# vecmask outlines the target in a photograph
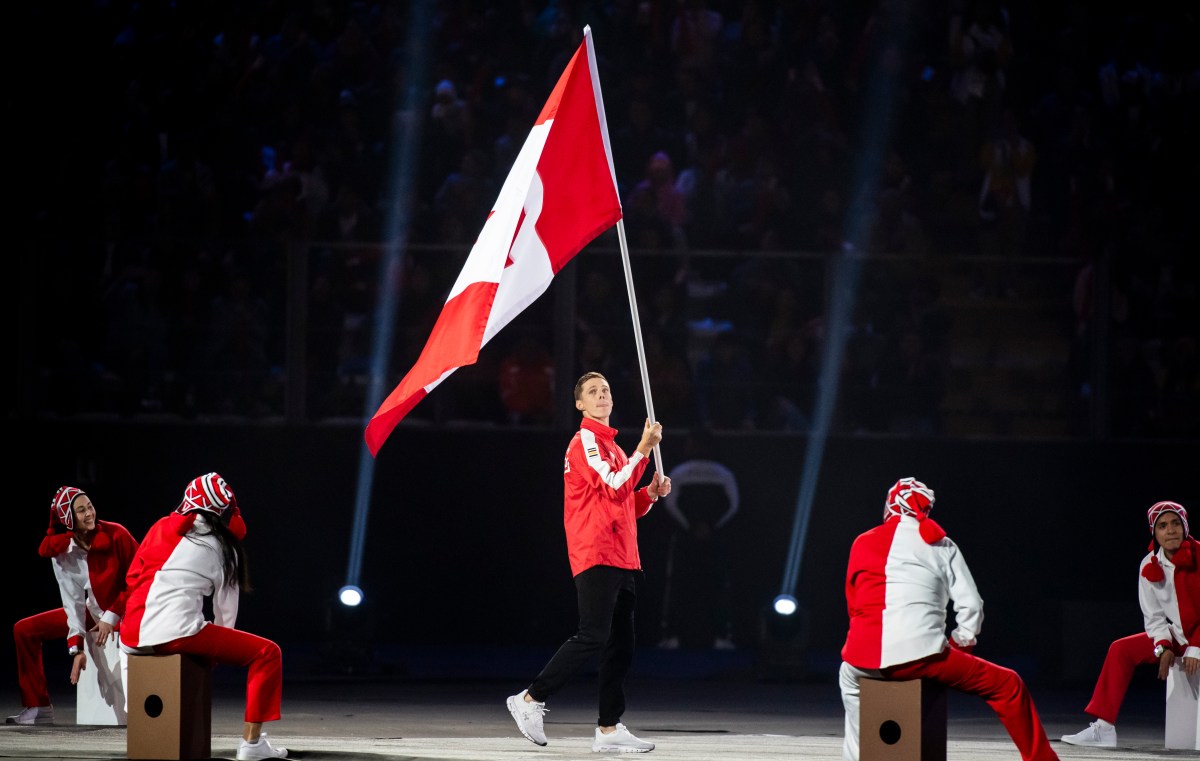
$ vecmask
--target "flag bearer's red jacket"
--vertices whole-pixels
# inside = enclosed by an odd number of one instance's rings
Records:
[[[597,564],[635,570],[641,570],[637,541],[636,520],[648,513],[653,502],[645,488],[634,490],[648,463],[648,459],[636,451],[629,459],[614,441],[618,430],[584,417],[581,426],[569,444],[564,462],[564,522],[570,563],[573,577]]]

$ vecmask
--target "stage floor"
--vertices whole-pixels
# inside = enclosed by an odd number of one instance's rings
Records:
[[[273,742],[289,748],[291,758],[312,761],[353,761],[357,759],[491,761],[556,761],[599,757],[590,748],[594,718],[594,677],[582,676],[549,702],[546,729],[551,744],[539,748],[520,736],[503,702],[525,684],[506,680],[359,678],[313,678],[285,681],[283,720],[266,725]],[[731,678],[674,679],[657,676],[630,679],[625,722],[635,734],[658,745],[649,757],[663,761],[727,761],[739,759],[807,759],[839,761],[843,723],[837,685],[829,681],[781,682]],[[1195,751],[1168,751],[1162,748],[1162,693],[1139,688],[1127,701],[1120,726],[1120,749],[1084,749],[1062,744],[1056,738],[1087,725],[1081,709],[1088,696],[1084,690],[1032,690],[1052,743],[1063,759],[1104,759],[1108,761],[1199,757]],[[0,726],[0,759],[124,759],[126,732],[122,727],[74,726],[74,701],[65,695],[56,701],[57,726]],[[986,704],[970,696],[952,695],[949,707],[949,758],[976,761],[1018,761],[1019,754]],[[219,672],[214,684],[212,751],[215,758],[233,759],[241,729],[243,700],[237,673]]]

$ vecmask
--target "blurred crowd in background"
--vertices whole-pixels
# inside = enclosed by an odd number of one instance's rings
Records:
[[[923,434],[1020,433],[1016,418],[1042,421],[1041,434],[1194,437],[1200,432],[1198,241],[1200,90],[1196,12],[1148,3],[1115,10],[1085,2],[744,0],[440,1],[430,5],[430,27],[412,35],[409,1],[97,2],[71,7],[29,4],[13,34],[37,61],[52,55],[59,66],[32,65],[14,92],[31,133],[18,158],[18,239],[28,243],[21,347],[31,379],[17,407],[22,413],[272,417],[283,409],[288,309],[288,256],[307,256],[307,417],[362,419],[380,278],[380,244],[407,218],[388,389],[411,367],[537,113],[589,25],[593,31],[657,414],[673,424],[756,431],[807,431],[818,387],[831,261],[852,254],[864,258],[834,423],[834,432]],[[554,420],[557,363],[552,296],[547,294],[411,415],[411,419],[542,426]],[[625,400],[641,395],[624,280],[610,230],[571,264],[575,284],[573,374],[600,369]],[[399,186],[391,169],[405,138],[418,139],[416,175]],[[1011,352],[1026,363],[1004,361],[1005,338],[1023,334]],[[415,82],[413,39],[428,57]]]

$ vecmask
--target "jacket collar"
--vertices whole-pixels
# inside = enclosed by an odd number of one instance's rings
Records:
[[[607,438],[614,438],[618,434],[618,430],[603,424],[590,418],[582,417],[581,429],[585,428],[594,432]]]

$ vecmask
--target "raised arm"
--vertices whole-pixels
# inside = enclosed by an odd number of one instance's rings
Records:
[[[574,442],[568,455],[571,470],[579,474],[592,488],[605,493],[612,499],[623,500],[635,491],[636,485],[648,464],[647,456],[653,445],[646,446],[647,438],[645,434],[636,451],[621,468],[616,468],[607,460],[594,433],[585,428],[580,430],[578,439]],[[661,438],[661,426],[658,426],[658,438]]]

